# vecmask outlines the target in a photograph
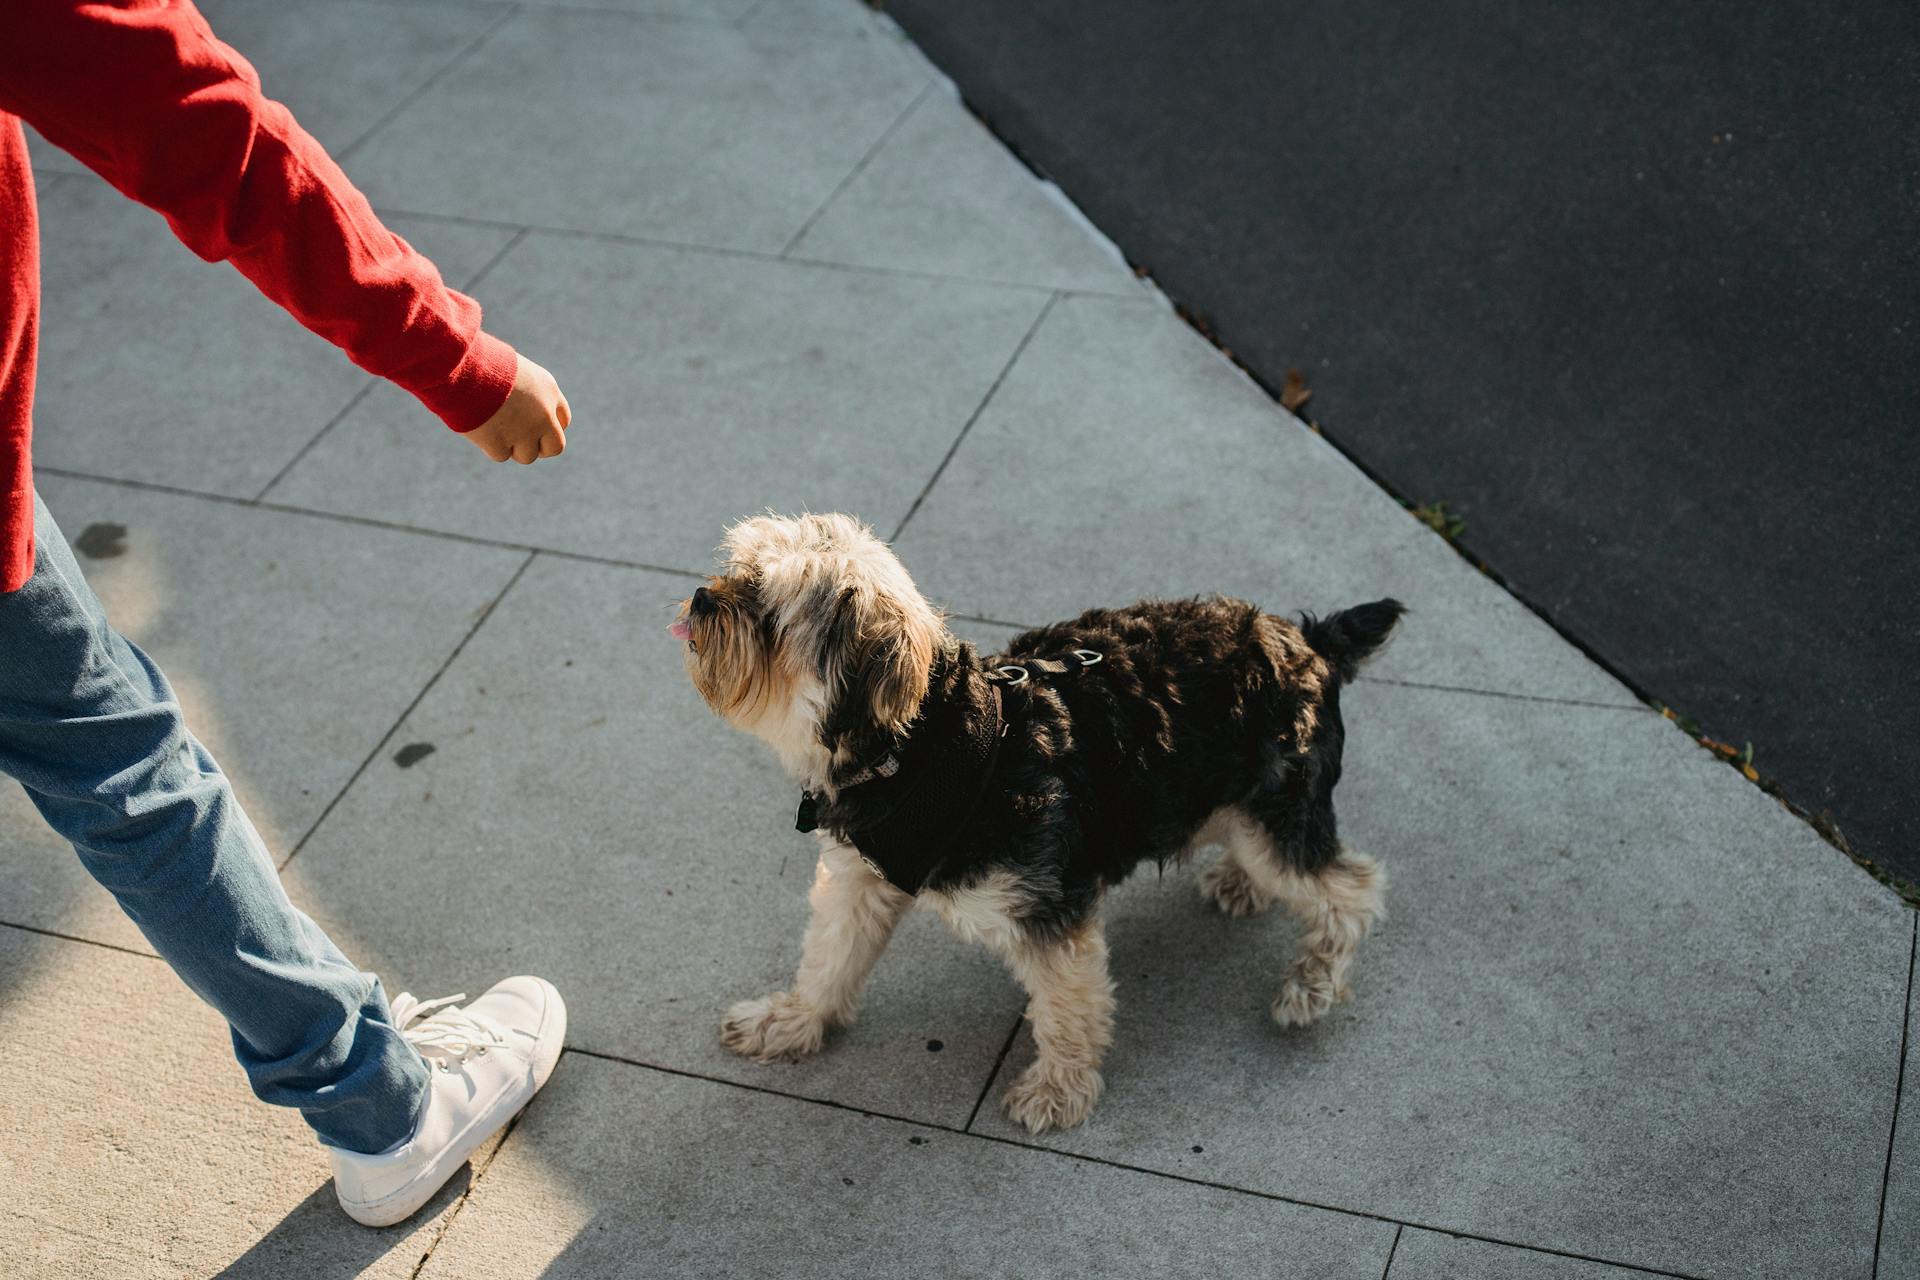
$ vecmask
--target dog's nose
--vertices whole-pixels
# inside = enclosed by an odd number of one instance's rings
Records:
[[[711,593],[707,587],[703,586],[696,589],[691,598],[691,607],[693,611],[704,614],[713,611],[715,605]]]

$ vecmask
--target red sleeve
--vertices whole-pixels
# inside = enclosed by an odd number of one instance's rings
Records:
[[[5,0],[0,7],[0,110],[19,115],[126,195],[163,213],[177,237],[206,261],[227,260],[304,325],[342,349],[357,365],[408,390],[457,432],[478,427],[503,403],[517,370],[513,348],[483,332],[479,304],[446,286],[433,264],[385,227],[335,163],[280,104],[263,97],[255,69],[216,38],[189,0]]]

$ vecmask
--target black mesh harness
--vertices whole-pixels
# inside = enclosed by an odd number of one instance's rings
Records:
[[[1001,744],[1009,729],[1003,690],[1028,686],[1038,678],[1062,675],[1099,664],[1104,655],[1083,648],[1059,657],[1005,663],[981,670],[979,679],[952,679],[951,662],[936,665],[933,685],[906,740],[838,786],[832,799],[808,789],[801,798],[795,828],[804,832],[824,827],[856,849],[870,870],[907,894],[918,894],[946,861],[979,804],[997,767]]]

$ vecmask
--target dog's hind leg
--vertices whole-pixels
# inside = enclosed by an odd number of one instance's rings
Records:
[[[1348,975],[1359,944],[1384,913],[1385,873],[1371,857],[1342,848],[1338,857],[1315,874],[1285,873],[1277,878],[1277,892],[1305,929],[1300,941],[1300,953],[1291,967],[1271,1011],[1280,1026],[1308,1025],[1349,995]]]
[[[1249,820],[1231,809],[1218,812],[1195,837],[1193,843],[1195,847],[1217,842],[1226,846],[1223,855],[1201,874],[1200,885],[1202,894],[1214,901],[1222,912],[1236,917],[1263,913],[1274,903],[1276,894],[1261,880],[1256,878],[1241,862],[1240,847],[1248,841],[1238,828]]]
[[[1005,950],[1011,965],[1029,996],[1027,1016],[1033,1028],[1038,1058],[1006,1092],[1003,1103],[1010,1118],[1034,1133],[1074,1127],[1085,1119],[1104,1089],[1099,1067],[1111,1039],[1115,1002],[1103,929],[1097,916],[1069,930],[1063,937],[1045,941],[1022,940]]]
[[[1263,896],[1282,901],[1304,927],[1299,952],[1272,1007],[1273,1018],[1282,1026],[1304,1026],[1317,1020],[1349,994],[1348,976],[1359,944],[1383,914],[1387,874],[1371,858],[1335,843],[1334,856],[1312,871],[1300,870],[1293,859],[1284,858],[1269,828],[1249,816],[1231,827],[1228,856]]]
[[[804,937],[802,959],[790,990],[738,1003],[729,1009],[722,1026],[722,1042],[729,1050],[763,1061],[796,1060],[820,1050],[827,1029],[852,1023],[864,984],[912,898],[872,872],[851,848],[825,838],[810,897],[812,916]]]

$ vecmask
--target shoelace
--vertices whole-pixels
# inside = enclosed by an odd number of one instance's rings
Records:
[[[390,1007],[395,1026],[423,1058],[442,1070],[449,1070],[469,1057],[508,1043],[495,1030],[454,1006],[467,998],[465,993],[422,1002],[410,993],[402,992],[391,1003]]]

